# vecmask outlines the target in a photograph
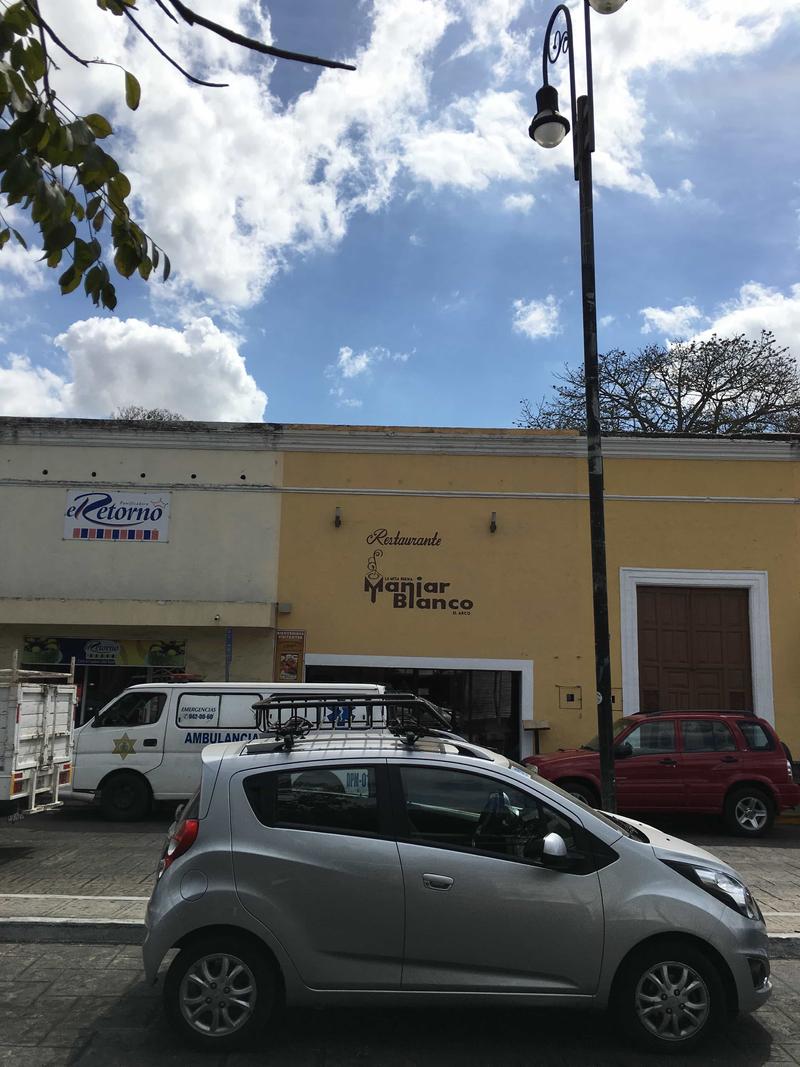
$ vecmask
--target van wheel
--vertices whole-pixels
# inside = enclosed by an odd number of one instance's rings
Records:
[[[690,944],[666,940],[634,952],[623,965],[615,985],[612,1008],[624,1033],[646,1050],[670,1054],[683,1054],[713,1034],[726,1017],[726,997],[722,981],[716,968],[706,955]]]
[[[591,807],[598,808],[600,803],[600,800],[596,792],[591,785],[578,781],[565,780],[557,784],[569,794]]]
[[[141,775],[131,772],[118,772],[104,782],[100,791],[100,806],[105,817],[112,821],[137,821],[146,817],[150,811],[152,795],[148,784]]]
[[[164,985],[165,1009],[172,1022],[195,1047],[222,1052],[241,1047],[259,1037],[275,1010],[278,998],[278,987],[274,970],[261,952],[242,937],[221,933],[198,937],[181,950],[169,968]]]
[[[775,813],[775,808],[771,798],[765,791],[755,786],[742,786],[731,791],[726,798],[724,812],[724,820],[729,830],[741,836],[756,837],[767,833],[773,824]]]

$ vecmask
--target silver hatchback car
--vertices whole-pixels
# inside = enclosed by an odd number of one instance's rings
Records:
[[[172,829],[147,912],[144,966],[151,983],[169,950],[179,949],[167,972],[164,989],[167,1012],[194,1043],[221,1051],[252,1041],[281,1004],[406,1004],[463,1002],[611,1008],[623,1032],[654,1050],[685,1052],[737,1011],[750,1012],[765,1003],[771,991],[765,924],[756,902],[735,871],[707,852],[637,822],[594,810],[505,757],[453,737],[398,738],[384,730],[313,732],[293,743],[257,742],[214,745],[204,749],[201,786]]]

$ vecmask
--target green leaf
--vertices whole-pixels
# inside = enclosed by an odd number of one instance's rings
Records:
[[[137,79],[129,72],[125,70],[125,93],[127,106],[132,110],[136,110],[139,106],[141,95],[141,88]]]
[[[62,294],[65,295],[75,290],[80,283],[82,275],[82,273],[73,263],[62,275],[59,279],[59,284]]]
[[[67,222],[58,225],[47,230],[43,235],[43,247],[45,251],[49,253],[59,249],[64,249],[74,241],[76,236],[75,225],[71,222]]]
[[[107,119],[103,116],[97,113],[93,113],[88,115],[84,116],[84,121],[90,128],[96,137],[102,139],[112,134],[113,130]]]
[[[152,249],[151,254],[153,269],[157,269],[159,264],[160,256],[158,248],[152,243]]]
[[[23,59],[23,68],[28,79],[32,82],[37,82],[43,77],[46,69],[46,63],[44,54],[40,41],[35,38],[29,40],[28,46]]]
[[[7,243],[11,236],[9,228],[5,228],[0,234],[0,249],[2,249],[6,243]]]
[[[129,244],[123,244],[118,247],[114,259],[115,266],[120,274],[127,278],[131,276],[139,266],[140,258],[135,249]]]
[[[88,219],[92,219],[102,204],[102,196],[94,196],[88,201],[86,209],[86,216]]]
[[[17,241],[24,249],[28,249],[27,243],[21,234],[15,229],[13,227],[11,231]]]
[[[11,5],[5,12],[2,20],[17,33],[21,35],[26,35],[32,24],[32,17],[29,9],[22,1]]]
[[[110,281],[103,286],[101,293],[102,302],[103,306],[113,311],[117,305],[117,300],[114,286]]]
[[[105,214],[104,210],[100,210],[95,216],[92,223],[94,231],[99,232],[103,225],[105,218]]]
[[[169,258],[165,252],[164,257],[163,280],[166,282],[170,274],[171,266]]]
[[[61,249],[58,249],[48,255],[46,259],[47,265],[48,267],[53,268],[57,266],[60,262],[63,254]]]
[[[92,144],[95,139],[93,131],[85,120],[80,118],[69,124],[73,139],[74,144],[81,147],[85,147]]]
[[[145,256],[140,263],[138,269],[139,274],[144,280],[148,279],[153,268],[153,264],[149,257]]]

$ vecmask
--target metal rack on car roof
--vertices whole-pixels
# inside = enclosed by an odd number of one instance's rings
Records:
[[[290,750],[296,742],[314,731],[333,731],[386,730],[409,746],[424,737],[460,742],[465,740],[452,731],[452,713],[413,693],[399,693],[367,694],[351,693],[291,695],[275,694],[253,704],[257,729],[265,735],[264,741],[248,744],[248,752]]]

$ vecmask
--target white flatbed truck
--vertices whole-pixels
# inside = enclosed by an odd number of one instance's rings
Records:
[[[18,653],[14,653],[12,669],[0,670],[0,813],[10,816],[28,814],[61,806],[58,789],[71,781],[74,713],[77,691],[74,682],[74,659],[68,671],[61,673],[23,670],[18,667]]]

